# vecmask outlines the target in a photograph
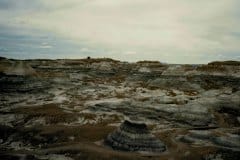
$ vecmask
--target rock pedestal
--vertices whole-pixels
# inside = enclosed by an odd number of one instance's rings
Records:
[[[137,123],[128,121],[124,121],[119,128],[112,133],[108,135],[108,136],[105,140],[105,144],[111,147],[115,150],[129,151],[142,152],[162,152],[166,150],[166,146],[159,140],[152,135],[147,128],[146,124],[142,123]]]

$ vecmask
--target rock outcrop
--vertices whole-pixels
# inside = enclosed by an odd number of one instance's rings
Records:
[[[113,149],[118,150],[126,151],[145,152],[162,152],[166,150],[166,146],[159,140],[152,135],[147,128],[146,124],[142,123],[138,123],[132,122],[125,120],[122,124],[117,130],[110,134],[108,136],[105,140],[105,144],[112,147]]]

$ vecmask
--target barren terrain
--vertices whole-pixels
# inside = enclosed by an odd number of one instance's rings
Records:
[[[24,61],[1,58],[0,63],[0,159],[50,160],[105,159],[127,159],[131,160],[154,159],[179,160],[183,159],[216,160],[238,160],[240,156],[240,62],[233,61],[221,62],[215,62],[203,65],[188,65],[164,64],[159,62],[145,61],[134,63],[122,62],[106,58],[101,59],[57,60],[24,60]],[[139,153],[118,151],[100,143],[125,120],[134,117],[147,124],[152,133],[166,145],[167,151],[154,155],[147,155]]]

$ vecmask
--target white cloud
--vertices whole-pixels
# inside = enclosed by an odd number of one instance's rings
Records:
[[[44,49],[49,49],[53,48],[53,46],[47,43],[41,43],[43,44],[38,47]]]
[[[138,53],[135,51],[125,51],[127,52],[123,52],[123,54],[128,55],[136,55]]]
[[[83,52],[91,52],[91,49],[84,47],[85,48],[81,48],[80,51]]]
[[[116,0],[60,0],[56,1],[40,0],[47,10],[39,10],[30,14],[23,14],[16,16],[13,20],[22,22],[26,27],[42,29],[56,33],[75,40],[81,44],[83,43],[90,47],[112,50],[117,52],[111,56],[127,60],[143,59],[143,58],[164,60],[170,62],[180,63],[189,62],[195,63],[204,62],[212,60],[211,58],[220,54],[224,54],[240,52],[240,36],[236,36],[234,33],[239,33],[240,23],[239,19],[240,13],[238,10],[240,4],[239,0],[219,0],[215,1],[203,0],[199,1],[187,0]],[[134,51],[134,54],[127,53],[126,51]],[[126,59],[124,54],[130,55]]]

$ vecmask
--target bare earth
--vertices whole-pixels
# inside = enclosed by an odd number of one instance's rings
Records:
[[[63,160],[92,159],[101,160],[109,159],[113,160],[124,159],[135,160],[148,159],[177,160],[189,159],[204,160],[238,160],[240,156],[240,62],[235,61],[221,62],[216,62],[204,65],[185,65],[163,64],[159,62],[144,61],[136,63],[121,62],[110,59],[48,60],[27,60],[23,61],[0,58],[0,159],[43,160]],[[157,154],[146,154],[113,150],[110,146],[104,146],[101,142],[125,120],[135,116],[141,121],[146,123],[151,132],[167,146],[167,151]]]

